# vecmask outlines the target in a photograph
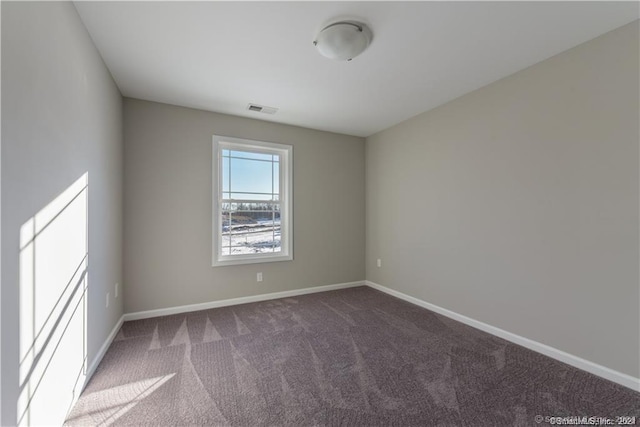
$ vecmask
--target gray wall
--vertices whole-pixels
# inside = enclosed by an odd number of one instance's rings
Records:
[[[636,377],[640,376],[639,339],[639,82],[639,34],[637,21],[366,139],[367,279],[456,312]],[[376,268],[376,258],[382,258],[382,268]]]
[[[124,252],[125,312],[134,312],[316,286],[364,280],[364,139],[174,106],[124,98],[125,160]],[[214,134],[267,141],[293,145],[294,261],[237,266],[212,267],[211,235],[212,231],[212,138]],[[256,272],[263,272],[264,282],[256,283]]]
[[[14,425],[16,421],[16,399],[18,392],[18,364],[19,232],[22,225],[84,173],[88,172],[89,185],[88,204],[88,246],[90,263],[88,273],[88,359],[90,363],[122,314],[122,298],[113,301],[113,285],[121,280],[122,186],[122,98],[71,3],[34,3],[2,2],[2,163],[1,167],[2,203],[2,287],[1,291],[2,387],[2,425]],[[111,291],[112,299],[109,309],[105,309],[105,293]]]

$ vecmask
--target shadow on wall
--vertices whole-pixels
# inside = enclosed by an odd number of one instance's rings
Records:
[[[20,358],[19,372],[20,393],[17,405],[18,425],[62,425],[68,411],[79,395],[86,377],[87,361],[86,328],[87,310],[88,222],[88,173],[85,173],[50,203],[21,226],[20,235]]]

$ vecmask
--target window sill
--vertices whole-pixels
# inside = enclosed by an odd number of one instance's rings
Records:
[[[231,259],[228,258],[220,260],[221,259],[214,259],[212,265],[213,267],[217,267],[237,265],[264,263],[274,262],[289,261],[293,260],[293,255],[282,255],[266,256],[262,255],[256,256],[248,255],[246,256],[242,256],[234,257]]]

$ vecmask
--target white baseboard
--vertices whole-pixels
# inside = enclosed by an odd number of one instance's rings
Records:
[[[82,388],[84,388],[92,376],[111,344],[115,338],[122,325],[124,321],[124,315],[120,317],[120,318],[106,339],[103,344],[94,358],[87,371],[85,382]]]
[[[124,321],[138,320],[155,317],[204,310],[208,309],[263,301],[302,295],[361,286],[365,285],[365,281],[352,282],[299,289],[244,297],[235,298],[181,306],[129,313],[124,314]]]
[[[504,330],[465,316],[381,285],[370,281],[365,281],[365,284],[370,287],[432,311],[475,328],[499,337],[555,359],[608,380],[612,381],[636,391],[640,391],[640,379],[603,366],[555,348]]]

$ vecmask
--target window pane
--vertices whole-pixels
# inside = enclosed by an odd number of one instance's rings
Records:
[[[222,175],[222,179],[223,191],[229,191],[229,165],[230,159],[227,157],[223,156],[222,161],[222,169],[221,173]],[[227,150],[223,150],[223,152],[225,151],[229,151]]]
[[[265,215],[270,216],[272,211],[279,212],[281,206],[277,203],[261,202],[252,203],[238,202],[223,202],[222,207],[223,214],[239,212],[252,213],[252,215],[247,215],[253,219],[256,219]]]
[[[272,193],[272,163],[260,161],[230,158],[231,176],[230,191],[237,192],[268,193]]]
[[[273,177],[274,181],[273,180],[274,186],[274,190],[272,191],[276,194],[279,194],[279,188],[280,190],[279,181],[280,168],[279,161],[278,163],[274,163],[273,173]],[[275,156],[278,157],[280,156]]]
[[[235,151],[230,151],[230,155],[231,157],[235,157],[249,159],[253,159],[271,161],[272,161],[273,154],[266,154],[244,151],[239,151],[233,150]]]
[[[275,253],[280,252],[280,217],[279,212],[272,211],[258,212],[228,210],[226,205],[223,209],[222,217],[221,244],[224,255],[265,253]],[[242,207],[238,204],[233,204],[235,208]]]
[[[277,200],[277,196],[271,194],[255,193],[241,193],[237,192],[229,193],[225,192],[223,195],[223,199],[244,200],[262,200],[266,201]]]
[[[270,231],[262,233],[255,233],[235,234],[231,236],[231,246],[223,247],[223,250],[226,250],[228,255],[260,254],[261,253],[276,253],[281,252],[280,243],[280,233],[276,235]]]

